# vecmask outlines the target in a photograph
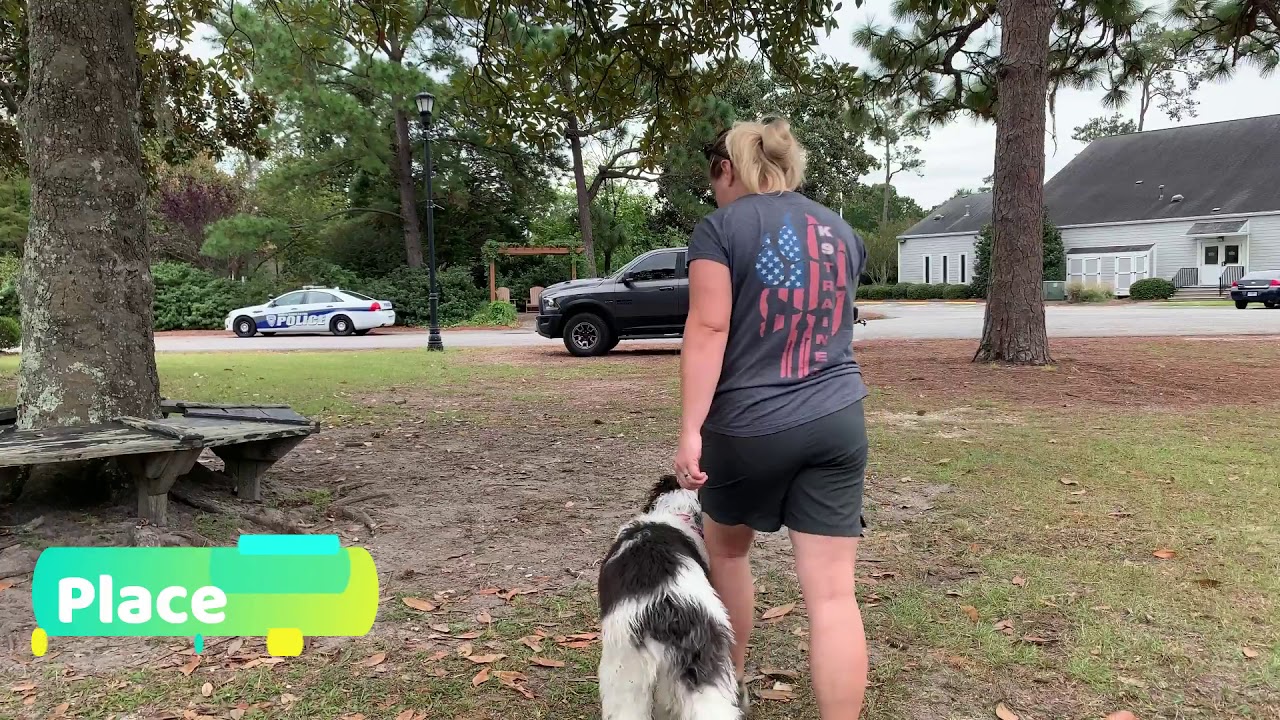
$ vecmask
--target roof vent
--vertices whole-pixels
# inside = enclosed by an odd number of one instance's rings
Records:
[[[1135,184],[1140,185],[1144,183],[1144,181],[1142,180],[1137,180],[1136,182],[1135,180]]]
[[[1161,184],[1159,187],[1160,194],[1159,199],[1162,200],[1164,199],[1164,195],[1165,185]]]
[[[1174,194],[1170,199],[1171,203],[1176,203],[1180,202],[1184,200],[1184,196],[1181,194]]]
[[[1221,207],[1216,207],[1212,208],[1211,212],[1219,212],[1221,209]]]
[[[943,220],[944,216],[944,215],[940,214],[936,214],[934,217],[934,221],[939,221]]]
[[[969,217],[971,214],[970,210],[971,206],[972,205],[966,204],[965,207],[965,212],[964,217]]]

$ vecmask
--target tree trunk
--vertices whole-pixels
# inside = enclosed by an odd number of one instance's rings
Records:
[[[586,277],[597,277],[597,266],[594,248],[589,196],[583,161],[582,145],[577,119],[571,117],[568,122],[568,139],[570,144],[580,229],[586,263]]]
[[[994,235],[989,289],[983,335],[975,360],[1041,365],[1050,363],[1042,290],[1043,270],[1043,189],[1045,166],[1045,145],[1048,48],[1054,4],[1051,0],[999,0],[998,7],[1002,22],[1001,67],[998,82],[997,126],[993,212]]]
[[[30,90],[25,96],[21,125],[31,180],[31,215],[21,280],[23,338],[18,387],[18,426],[28,428],[105,422],[116,416],[158,417],[159,393],[153,341],[153,287],[144,203],[146,190],[138,124],[141,75],[132,0],[29,0],[28,9],[30,40]]]
[[[398,108],[395,112],[397,171],[397,179],[399,190],[407,265],[412,268],[421,268],[423,264],[423,256],[419,215],[416,205],[416,195],[412,165],[413,148],[409,130],[409,122],[407,112]]]
[[[883,200],[881,222],[881,232],[887,227],[889,220],[889,214],[892,172],[891,167],[891,142],[886,134],[885,143],[885,185],[883,189]]]
[[[1142,132],[1144,128],[1145,118],[1149,108],[1151,100],[1150,87],[1150,79],[1143,80],[1140,102],[1140,109],[1137,126],[1137,131]]]

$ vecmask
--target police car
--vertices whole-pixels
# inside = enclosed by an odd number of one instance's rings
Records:
[[[377,300],[355,292],[333,288],[307,286],[301,290],[285,294],[262,305],[237,309],[228,314],[225,320],[225,329],[245,339],[259,333],[267,337],[278,333],[318,333],[329,332],[337,336],[364,335],[374,328],[394,326],[395,315],[392,303],[384,300]]]

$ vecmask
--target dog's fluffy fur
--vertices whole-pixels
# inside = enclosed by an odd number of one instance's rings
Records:
[[[602,565],[599,581],[603,651],[598,675],[604,720],[650,720],[656,716],[681,720],[739,720],[739,699],[731,655],[732,631],[726,609],[710,584],[707,553],[701,534],[701,511],[696,493],[680,488],[673,476],[666,476],[655,485],[644,511],[621,528]]]

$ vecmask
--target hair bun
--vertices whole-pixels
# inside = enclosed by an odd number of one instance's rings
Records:
[[[760,131],[762,147],[767,157],[774,160],[783,160],[792,156],[795,151],[796,141],[790,129],[789,121],[779,118],[763,124]]]

